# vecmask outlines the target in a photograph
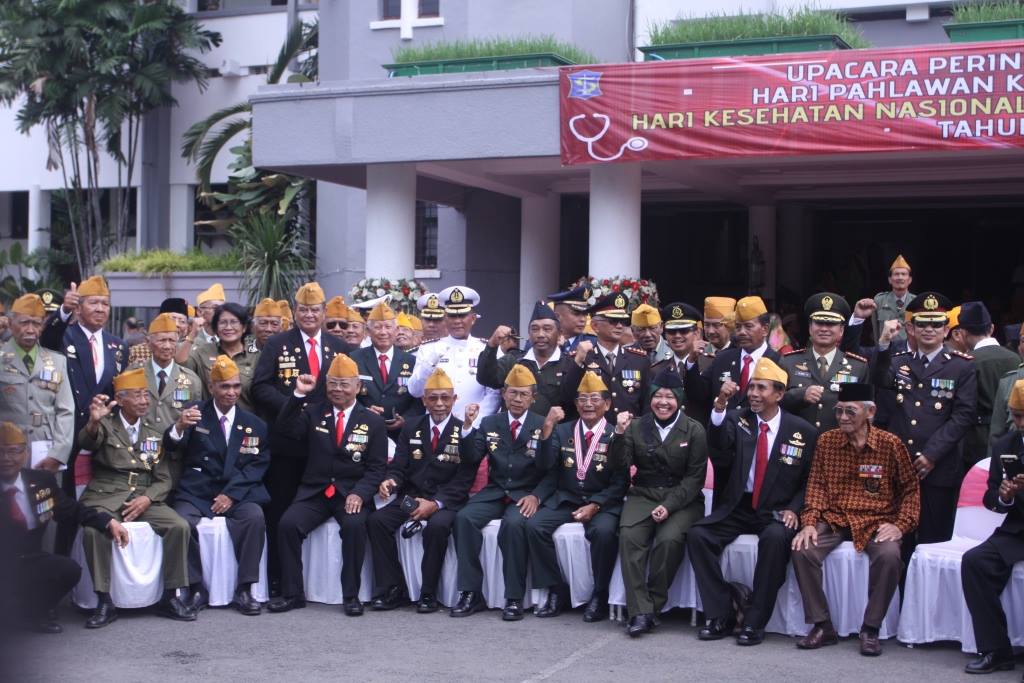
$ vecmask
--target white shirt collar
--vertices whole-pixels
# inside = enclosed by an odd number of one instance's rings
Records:
[[[816,364],[817,364],[818,359],[824,357],[826,360],[826,367],[830,367],[836,355],[837,350],[838,349],[834,348],[827,353],[823,355],[819,354],[812,349],[812,355],[814,359]]]
[[[222,413],[217,406],[214,401],[213,404],[218,423],[219,424],[221,418],[226,416],[228,427],[233,425],[236,413],[236,407],[234,406],[226,413]]]
[[[760,359],[767,350],[768,345],[766,340],[762,345],[753,351],[748,353],[746,350],[741,350],[741,359],[748,355],[752,358],[752,362],[755,363]]]
[[[780,427],[782,411],[780,407],[776,412],[774,417],[766,421],[761,419],[759,415],[757,419],[758,423],[758,429],[760,429],[760,423],[767,423],[769,426],[770,433],[774,435],[777,434]]]
[[[390,365],[394,358],[394,352],[395,348],[393,344],[387,351],[383,352],[380,351],[375,347],[372,348],[374,355],[374,359],[379,362],[379,358],[382,354],[387,357],[387,363]]]
[[[443,433],[447,425],[451,418],[451,412],[439,423],[435,424],[432,417],[428,416],[428,422],[432,430],[435,426],[438,430],[439,434]]]
[[[175,364],[173,358],[169,365],[165,368],[161,368],[155,360],[151,360],[154,377],[158,377],[158,373],[162,370],[166,373],[168,379],[170,377],[173,371]]]
[[[982,339],[974,346],[974,350],[985,347],[990,346],[999,346],[999,341],[992,337],[987,337]]]
[[[132,428],[136,430],[136,436],[138,436],[138,431],[141,426],[141,417],[137,418],[137,420],[133,423],[129,423],[126,419],[122,410],[118,412],[119,417],[127,431],[130,433]]]
[[[333,412],[336,423],[338,418],[339,413],[343,413],[345,427],[348,428],[349,420],[354,409],[356,404],[354,401],[348,408],[343,411],[338,409],[337,407],[333,407]]]
[[[682,409],[677,411],[675,420],[671,423],[664,427],[661,426],[655,418],[655,425],[659,433],[660,438],[664,441],[668,434],[675,426],[683,413]]]
[[[314,336],[307,335],[304,331],[300,330],[304,348],[308,348],[309,344],[309,339],[312,338],[315,342],[318,347],[321,345],[321,332],[319,329]]]
[[[561,357],[561,348],[555,345],[554,351],[545,364],[559,361]],[[524,354],[523,359],[534,361],[539,367],[543,367],[537,361],[533,346]]]
[[[24,494],[26,490],[22,474],[19,472],[15,480],[10,484],[4,485],[3,490],[5,492],[13,488],[20,492],[20,493]]]
[[[510,427],[513,421],[518,421],[521,428],[525,423],[528,413],[528,411],[521,416],[517,418],[513,416],[511,412],[507,412],[508,420]]]
[[[617,344],[613,349],[608,349],[602,345],[597,341],[595,350],[602,356],[606,358],[609,353],[615,354],[616,358],[619,354],[620,345]]]
[[[936,350],[928,354],[924,354],[924,352],[918,352],[918,355],[925,355],[929,363],[935,360],[938,354],[944,350],[944,347],[940,345]]]
[[[88,340],[93,334],[97,335],[97,339],[102,346],[103,338],[103,330],[101,329],[95,332],[89,330],[79,321],[78,325]]]

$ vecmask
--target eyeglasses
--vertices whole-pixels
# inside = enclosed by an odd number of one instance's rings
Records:
[[[916,319],[913,323],[914,327],[922,329],[929,328],[936,329],[940,329],[946,326],[947,323],[942,321],[916,321]]]
[[[325,324],[328,330],[335,329],[346,330],[349,326],[347,321],[327,321]]]
[[[236,328],[241,328],[243,324],[239,321],[234,319],[222,319],[218,321],[217,326],[218,329],[225,328],[223,329]]]
[[[836,406],[834,410],[835,414],[837,418],[845,415],[849,417],[856,417],[859,413],[858,409],[853,407],[848,407]]]
[[[352,380],[347,381],[345,380],[336,380],[328,379],[326,382],[326,387],[329,389],[346,389],[350,387],[355,382]]]
[[[594,396],[586,395],[577,396],[576,401],[579,405],[598,405],[604,402],[605,399],[599,395]]]
[[[14,458],[23,454],[26,449],[26,445],[18,445],[16,446],[11,446],[0,448],[0,456],[10,458]]]

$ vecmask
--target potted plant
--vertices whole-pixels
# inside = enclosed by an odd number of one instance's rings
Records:
[[[141,253],[125,253],[108,258],[99,265],[99,270],[103,273],[115,295],[115,304],[120,307],[157,307],[164,298],[181,297],[193,302],[196,295],[207,288],[213,282],[221,282],[230,300],[239,301],[243,291],[239,257],[235,251],[220,253],[209,253],[197,249],[183,254],[164,250],[154,250]]]
[[[962,4],[954,7],[952,21],[943,27],[952,42],[966,42],[1008,40],[1024,38],[1024,6],[1013,0],[999,0],[992,2],[987,2],[976,4]]]
[[[805,7],[783,13],[722,15],[676,20],[652,26],[650,31],[651,45],[639,48],[644,55],[644,61],[815,51],[867,47],[868,43],[854,26],[838,14]]]
[[[394,51],[394,63],[382,65],[388,71],[389,77],[499,70],[595,63],[596,58],[570,44],[557,41],[553,36],[526,36],[511,38],[499,38],[433,43],[417,46],[402,47]]]

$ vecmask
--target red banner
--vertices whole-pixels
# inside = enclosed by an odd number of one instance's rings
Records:
[[[691,158],[966,149],[1024,148],[1024,40],[1003,42],[936,45],[897,49],[848,50],[748,57],[684,60],[560,68],[561,160],[566,165],[590,163]]]

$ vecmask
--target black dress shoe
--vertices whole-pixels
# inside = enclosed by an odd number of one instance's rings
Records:
[[[457,603],[450,611],[450,616],[455,617],[466,617],[487,608],[480,593],[473,591],[462,591],[459,595]]]
[[[743,627],[737,637],[737,645],[750,646],[757,645],[763,642],[765,635],[765,630],[752,627],[748,625]]]
[[[980,653],[978,658],[968,663],[965,667],[965,672],[969,674],[986,674],[998,671],[1003,671],[1015,669],[1015,660],[1012,651],[996,651],[984,653]]]
[[[397,586],[391,586],[381,595],[373,599],[372,604],[372,609],[376,611],[386,611],[395,609],[409,604],[409,600],[402,589]]]
[[[31,623],[31,628],[34,632],[44,634],[58,634],[63,632],[63,628],[58,622],[55,610],[46,610],[43,614],[38,615]]]
[[[417,603],[416,612],[422,614],[437,612],[439,608],[439,604],[436,598],[433,594],[423,593]]]
[[[535,610],[535,616],[539,618],[547,618],[556,617],[560,615],[568,601],[567,589],[557,588],[550,590],[544,604],[539,607]]]
[[[609,606],[606,597],[595,593],[590,599],[586,605],[583,612],[583,621],[589,623],[597,622],[606,619],[609,615]]]
[[[273,579],[270,581],[268,593],[270,598],[281,597],[281,584],[279,579]]]
[[[306,608],[306,602],[304,598],[293,596],[280,596],[271,600],[268,605],[268,611],[276,613],[281,613],[290,611],[294,609]]]
[[[117,611],[108,594],[99,594],[99,603],[85,624],[85,628],[94,629],[105,627],[117,619],[118,615]]]
[[[735,617],[735,624],[734,633],[739,633],[745,622],[745,614],[750,608],[752,601],[752,592],[751,588],[739,582],[729,582],[730,595],[733,605]]]
[[[358,597],[353,598],[346,598],[344,601],[343,610],[346,616],[356,617],[364,615],[364,607]]]
[[[186,604],[188,608],[197,613],[209,605],[209,594],[206,588],[200,583],[191,593]]]
[[[630,637],[638,637],[643,634],[651,632],[654,626],[654,618],[652,614],[643,613],[630,617],[627,627],[627,632]]]
[[[240,613],[249,616],[253,616],[261,614],[261,606],[259,602],[253,598],[248,588],[239,588],[235,593],[232,604]]]
[[[523,618],[522,599],[507,599],[505,606],[502,612],[502,620],[507,621],[517,621]]]
[[[720,640],[732,634],[735,624],[735,619],[731,617],[713,618],[707,621],[704,627],[701,628],[698,633],[698,639],[705,641]]]
[[[193,610],[188,606],[177,596],[166,598],[157,604],[156,611],[159,615],[172,619],[180,621],[195,621],[197,617],[197,612]]]

